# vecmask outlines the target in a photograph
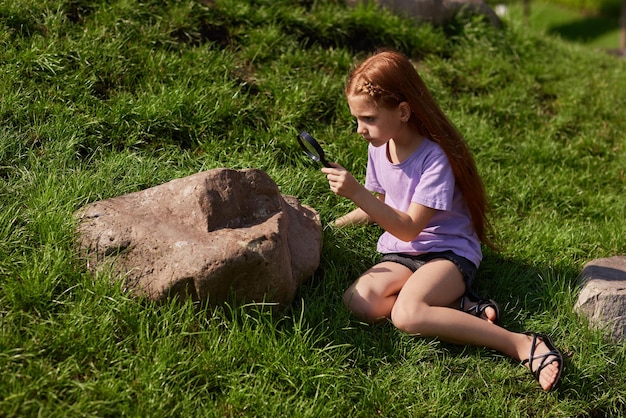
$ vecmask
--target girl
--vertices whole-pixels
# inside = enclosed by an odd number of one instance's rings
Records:
[[[383,255],[380,263],[368,270],[352,284],[344,294],[344,304],[359,319],[371,322],[388,319],[400,330],[413,335],[438,337],[451,343],[476,345],[492,348],[522,362],[533,374],[545,391],[552,391],[559,381],[563,368],[563,358],[547,336],[533,333],[514,333],[494,324],[499,314],[495,302],[479,300],[471,290],[476,270],[482,258],[480,242],[491,245],[487,237],[486,200],[484,188],[467,145],[435,101],[410,61],[400,53],[385,51],[371,56],[355,69],[349,77],[345,92],[351,113],[357,119],[357,133],[369,142],[365,187],[359,184],[349,172],[337,164],[322,169],[333,192],[353,201],[359,208],[336,220],[336,226],[375,222],[385,230],[376,247]]]

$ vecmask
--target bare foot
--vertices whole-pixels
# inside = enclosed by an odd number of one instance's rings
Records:
[[[560,378],[563,368],[563,358],[559,351],[555,348],[550,339],[546,336],[538,334],[527,334],[528,340],[528,346],[529,358],[522,362],[533,374],[543,390],[548,392],[554,389]]]
[[[490,323],[496,323],[499,318],[499,309],[495,301],[491,300],[487,300],[473,301],[468,296],[463,296],[460,305],[460,309],[465,312],[478,317],[485,320]]]

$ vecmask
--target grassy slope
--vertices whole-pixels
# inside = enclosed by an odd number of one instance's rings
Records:
[[[259,1],[172,2],[26,1],[0,3],[0,202],[0,411],[6,416],[187,416],[191,415],[400,416],[412,415],[527,416],[624,415],[626,371],[624,345],[610,345],[573,313],[576,276],[587,259],[626,253],[624,117],[626,82],[623,62],[511,26],[501,33],[466,21],[445,32],[407,22],[367,7],[350,12],[335,2]],[[493,205],[493,220],[503,252],[488,252],[480,271],[481,287],[505,307],[504,325],[517,330],[531,329],[550,333],[569,358],[563,384],[558,394],[542,395],[526,371],[494,353],[400,335],[390,325],[368,326],[355,322],[341,307],[340,296],[347,283],[373,262],[377,228],[325,229],[321,270],[302,288],[293,307],[284,318],[226,309],[208,312],[185,305],[149,306],[127,298],[103,276],[90,277],[74,257],[71,213],[86,203],[147,187],[213,167],[255,167],[267,171],[284,191],[317,208],[325,223],[351,208],[346,201],[331,195],[318,169],[302,157],[293,135],[306,128],[323,141],[328,155],[363,178],[365,145],[356,138],[341,91],[349,65],[378,46],[395,46],[414,57],[428,84],[473,147]]]
[[[531,1],[531,11],[528,23],[532,30],[554,36],[560,37],[564,40],[579,43],[592,48],[603,50],[619,48],[620,36],[619,13],[602,15],[598,14],[584,13],[553,2],[537,1]],[[506,18],[518,20],[522,18],[521,4],[515,3],[509,7],[510,16]]]

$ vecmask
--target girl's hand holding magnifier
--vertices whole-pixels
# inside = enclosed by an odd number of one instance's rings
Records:
[[[351,200],[362,190],[364,190],[363,186],[356,180],[350,172],[338,164],[334,163],[330,163],[331,167],[326,167],[321,170],[327,177],[331,191],[338,195],[345,197]]]
[[[336,194],[354,200],[353,198],[360,190],[365,190],[346,169],[335,163],[330,163],[326,160],[324,152],[321,146],[312,135],[307,132],[301,132],[297,138],[300,145],[305,153],[312,159],[323,165],[322,172],[326,175],[329,182],[330,189]]]

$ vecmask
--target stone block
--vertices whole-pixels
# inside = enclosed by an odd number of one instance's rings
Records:
[[[605,329],[614,340],[623,341],[626,337],[626,256],[617,256],[593,260],[585,265],[578,281],[580,288],[579,297],[574,309],[589,318],[590,322],[596,326]]]

